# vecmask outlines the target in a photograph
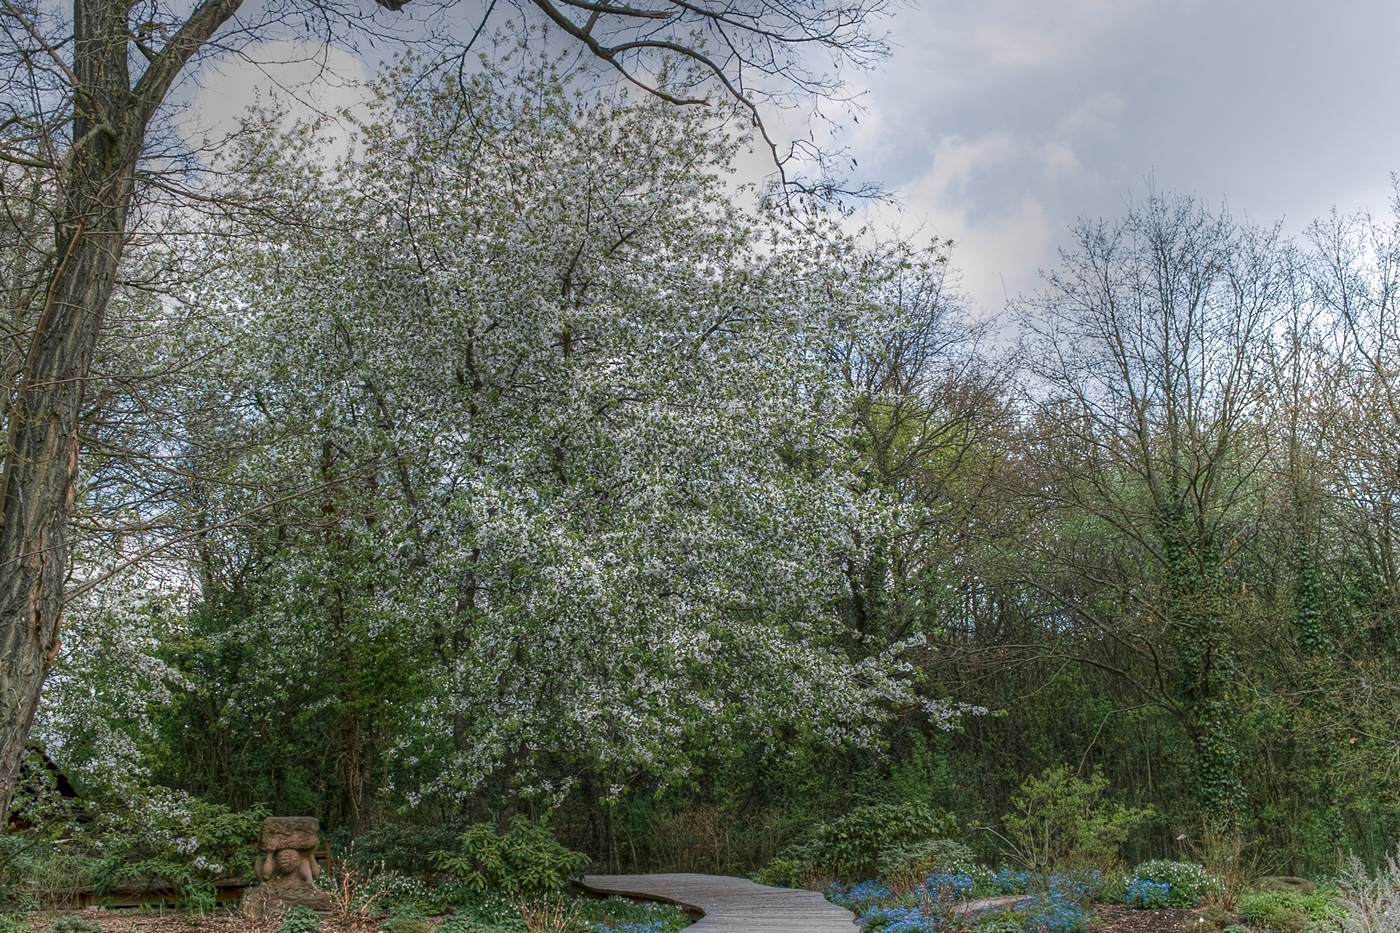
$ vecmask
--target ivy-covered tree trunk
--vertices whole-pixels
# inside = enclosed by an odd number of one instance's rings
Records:
[[[1200,534],[1190,511],[1178,502],[1159,509],[1158,531],[1166,560],[1168,617],[1176,660],[1176,694],[1192,752],[1192,779],[1197,804],[1206,819],[1220,828],[1234,827],[1240,804],[1239,747],[1232,732],[1236,718],[1237,692],[1232,689],[1234,667],[1228,629],[1232,610],[1215,546]],[[1177,488],[1171,498],[1180,499]]]

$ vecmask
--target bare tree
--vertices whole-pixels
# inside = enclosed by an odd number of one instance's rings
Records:
[[[882,275],[876,294],[896,312],[896,324],[832,344],[832,360],[853,399],[852,419],[861,451],[863,480],[908,509],[909,523],[887,537],[865,542],[864,559],[847,562],[848,608],[852,630],[880,645],[948,627],[949,605],[937,568],[947,563],[987,484],[982,453],[1010,424],[1008,381],[1013,370],[1007,358],[995,359],[983,348],[991,324],[971,321],[943,251],[952,244],[943,242],[920,254],[901,244],[878,247],[859,259],[866,275]]]
[[[247,0],[198,0],[191,10],[153,0],[74,0],[71,13],[33,0],[0,0],[0,159],[5,163],[6,258],[17,257],[4,281],[11,302],[7,354],[7,433],[0,476],[0,788],[0,812],[8,809],[14,779],[47,671],[59,648],[60,618],[69,563],[68,525],[78,474],[80,412],[106,309],[116,284],[154,133],[171,89],[198,57],[289,36],[326,41],[409,32],[450,49],[455,38],[463,55],[497,11],[493,0],[459,31],[448,25],[463,19],[455,3],[415,4],[401,19],[423,10],[409,28],[382,12],[328,0],[247,8]],[[839,93],[838,64],[864,64],[886,51],[871,22],[890,0],[653,0],[637,4],[605,0],[515,0],[519,14],[544,20],[631,82],[675,104],[704,104],[709,93],[746,111],[778,157],[759,120],[759,101],[775,95],[829,97]],[[686,62],[703,77],[685,86],[669,81],[667,61]],[[377,0],[387,11],[400,11],[407,0]],[[36,237],[49,239],[52,248],[35,250]],[[831,70],[809,67],[823,56]]]
[[[1238,749],[1228,736],[1233,720],[1235,627],[1245,598],[1232,570],[1259,522],[1264,500],[1268,438],[1263,425],[1267,357],[1276,326],[1297,294],[1294,267],[1273,230],[1237,226],[1226,214],[1213,215],[1189,198],[1151,197],[1118,225],[1082,224],[1077,243],[1040,297],[1024,310],[1037,336],[1036,441],[1026,491],[1052,516],[1083,516],[1078,522],[1064,520],[1045,534],[1041,575],[1030,582],[1061,605],[1066,626],[1084,626],[1138,654],[1150,674],[1140,687],[1179,719],[1192,746],[1196,800],[1208,817],[1230,819],[1239,801]]]

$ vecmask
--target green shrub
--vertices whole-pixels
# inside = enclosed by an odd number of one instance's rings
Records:
[[[801,858],[780,856],[773,859],[765,866],[753,874],[752,879],[760,884],[793,888],[801,887],[813,873],[809,864]]]
[[[465,881],[470,888],[479,891],[494,889],[510,894],[541,895],[560,891],[587,862],[587,857],[564,847],[555,838],[546,823],[533,821],[523,815],[516,815],[507,834],[499,835],[491,824],[475,824],[458,836],[456,849],[435,851],[432,857],[437,868]]]
[[[975,933],[1024,933],[1025,925],[1025,917],[1023,913],[1013,910],[982,914],[977,918],[972,928]]]
[[[1302,930],[1310,923],[1334,926],[1340,922],[1341,914],[1334,892],[1321,889],[1307,896],[1290,891],[1271,890],[1252,893],[1241,899],[1239,906],[1239,914],[1249,925],[1266,927],[1276,932]]]
[[[425,912],[415,905],[399,906],[391,911],[380,925],[380,929],[386,933],[431,933],[432,924]]]
[[[879,853],[878,871],[879,877],[889,879],[901,876],[925,876],[939,870],[961,871],[971,869],[975,862],[975,856],[967,846],[950,839],[930,839],[904,846],[886,849]]]
[[[844,881],[858,881],[877,875],[883,859],[897,860],[936,840],[945,840],[957,830],[956,818],[942,810],[920,803],[860,806],[845,816],[816,828],[805,842],[786,850],[755,876],[760,883],[797,886],[813,875],[825,875]]]
[[[1317,885],[1308,879],[1292,876],[1266,876],[1255,881],[1252,887],[1257,891],[1287,891],[1306,896],[1313,893],[1317,890]]]
[[[38,906],[65,910],[74,906],[79,892],[92,888],[102,889],[109,867],[105,860],[81,851],[69,851],[79,846],[50,843],[46,843],[31,849],[32,857],[25,861],[22,880],[24,888],[21,900],[32,900]]]
[[[1019,794],[1011,799],[1016,811],[1003,815],[1003,823],[1015,849],[1014,854],[1032,870],[1075,868],[1107,870],[1119,865],[1119,847],[1137,827],[1156,815],[1151,808],[1127,808],[1119,804],[1109,804],[1101,799],[1109,784],[1098,770],[1087,780],[1079,779],[1066,765],[1046,770],[1040,778],[1030,777],[1021,785]]]
[[[346,860],[353,868],[363,871],[391,871],[406,875],[426,875],[438,869],[433,860],[433,853],[443,850],[452,850],[456,847],[458,838],[465,827],[459,823],[422,826],[388,825],[376,828],[360,835],[342,845]]]
[[[227,875],[249,875],[256,856],[255,841],[264,811],[237,812],[164,788],[147,788],[104,802],[103,807],[79,820],[65,818],[62,810],[28,811],[34,819],[53,815],[51,822],[34,823],[26,832],[0,832],[0,899],[15,904],[64,908],[71,905],[78,892],[90,889],[105,895],[127,880],[146,883],[159,878],[173,886],[180,907],[204,912],[215,908],[215,879]]]
[[[157,789],[141,800],[132,801],[127,808],[110,812],[90,833],[93,849],[102,854],[102,870],[94,885],[100,893],[107,892],[123,881],[165,878],[174,887],[179,906],[201,912],[215,908],[215,879],[227,875],[250,875],[257,855],[256,838],[266,811],[260,809],[238,812],[221,805]]]
[[[55,922],[45,929],[44,933],[103,933],[101,926],[93,921],[70,915],[59,917]]]
[[[1095,900],[1101,903],[1114,904],[1123,903],[1126,893],[1126,887],[1130,877],[1126,872],[1109,870],[1101,873],[1098,879],[1097,889],[1095,893]]]
[[[1202,906],[1198,913],[1199,919],[1197,926],[1197,933],[1222,933],[1227,928],[1239,925],[1240,917],[1236,912],[1219,901],[1213,899]]]
[[[28,919],[21,914],[7,914],[5,915],[0,915],[0,933],[24,933],[29,927]]]
[[[317,933],[320,929],[320,920],[315,911],[305,906],[298,905],[287,910],[278,929],[280,933]]]
[[[526,928],[519,911],[519,900],[496,891],[480,892],[470,890],[470,896],[462,898],[454,904],[456,911],[439,926],[439,933],[525,933]]]
[[[1132,878],[1169,886],[1168,906],[1175,908],[1188,908],[1197,904],[1211,888],[1211,880],[1203,867],[1194,863],[1159,859],[1141,863],[1132,871]]]
[[[406,906],[393,910],[379,928],[386,933],[432,933],[433,926],[427,915],[421,910],[413,906]]]

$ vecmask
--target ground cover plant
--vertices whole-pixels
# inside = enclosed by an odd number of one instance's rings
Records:
[[[919,884],[899,891],[878,880],[868,880],[852,885],[833,883],[824,890],[828,899],[855,912],[863,930],[897,933],[948,933],[955,930],[998,931],[1025,931],[1029,933],[1082,933],[1088,926],[1095,888],[1080,875],[1054,873],[1032,879],[1022,879],[1009,872],[994,872],[984,869],[977,872],[945,871],[928,874]],[[1008,893],[1025,894],[1011,905],[1001,904],[981,910],[965,909],[973,900]]]

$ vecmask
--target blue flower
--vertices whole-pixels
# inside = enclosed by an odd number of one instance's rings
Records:
[[[1082,933],[1087,926],[1088,912],[1077,899],[1060,892],[1053,891],[1049,894],[1022,902],[1016,906],[1025,913],[1027,933]]]
[[[994,889],[1002,894],[1023,894],[1028,892],[1032,874],[1029,870],[1000,869],[991,876],[991,883]]]
[[[664,933],[664,923],[659,920],[646,921],[624,922],[619,921],[598,923],[594,925],[595,933]]]
[[[824,892],[827,899],[849,909],[860,911],[878,902],[892,897],[892,892],[888,887],[876,880],[866,880],[854,885],[848,886],[837,883],[828,886]]]
[[[1165,908],[1170,904],[1170,885],[1139,878],[1134,878],[1127,883],[1124,893],[1124,902],[1133,906],[1146,909]]]
[[[940,913],[927,913],[917,907],[895,907],[891,908],[875,907],[866,912],[858,922],[863,927],[874,926],[888,933],[947,933],[952,927],[947,917]]]
[[[923,893],[933,904],[941,906],[948,905],[965,899],[972,891],[976,882],[969,874],[943,872],[929,875],[925,878],[923,885]]]

